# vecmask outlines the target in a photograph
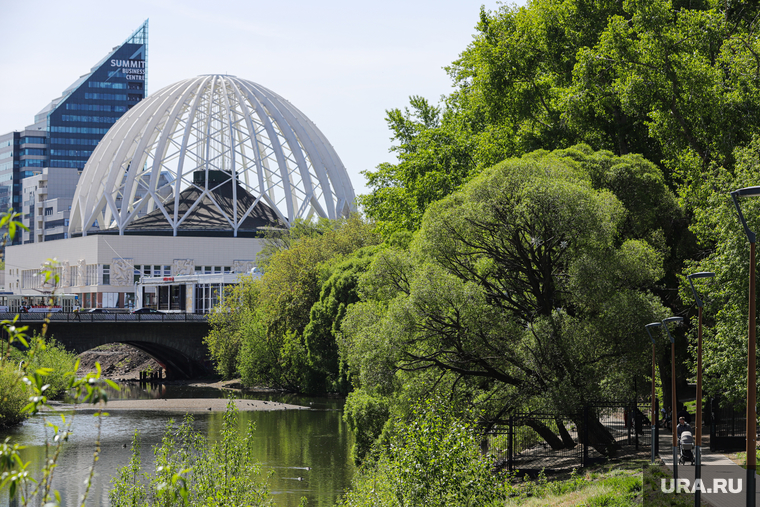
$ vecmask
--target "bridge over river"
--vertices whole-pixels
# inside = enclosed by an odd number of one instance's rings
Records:
[[[43,326],[47,320],[47,329],[46,336],[51,336],[64,345],[66,349],[78,354],[104,344],[115,343],[124,343],[144,351],[163,365],[169,378],[191,378],[207,371],[208,359],[207,348],[203,342],[210,329],[205,315],[172,313],[166,314],[90,313],[22,313],[18,315],[17,325],[29,327],[27,334],[41,333]],[[0,320],[12,320],[17,314],[10,313],[0,313]]]

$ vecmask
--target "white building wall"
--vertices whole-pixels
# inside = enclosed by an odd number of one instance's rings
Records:
[[[44,168],[41,174],[26,178],[22,180],[22,205],[23,223],[31,230],[23,232],[22,243],[38,243],[52,239],[63,239],[68,237],[68,224],[73,196],[79,177],[79,171],[74,168]]]
[[[76,294],[115,293],[135,293],[134,280],[127,275],[133,266],[170,266],[172,276],[195,271],[195,266],[229,267],[236,273],[248,272],[255,263],[256,254],[263,248],[264,240],[256,238],[226,238],[116,235],[91,235],[84,237],[73,238],[43,243],[33,243],[6,247],[6,288],[16,294],[37,295],[42,291],[54,289],[59,292]],[[34,270],[38,270],[50,259],[54,258],[59,269],[59,282],[57,287],[43,284],[39,277],[33,277]],[[109,284],[103,284],[104,266],[108,266]],[[98,270],[93,285],[86,284],[93,281],[92,270]],[[24,287],[24,273],[28,285]]]

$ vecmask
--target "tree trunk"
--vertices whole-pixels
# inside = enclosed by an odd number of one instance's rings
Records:
[[[579,429],[579,441],[592,447],[604,456],[613,457],[615,452],[620,446],[605,426],[601,423],[597,417],[593,416],[589,416],[588,442],[586,442],[586,433],[582,416],[581,416],[578,421],[574,421]]]
[[[531,428],[539,434],[553,450],[559,450],[565,447],[564,443],[549,427],[539,420],[533,419],[526,419],[522,422],[527,426]]]
[[[565,426],[563,422],[560,418],[555,418],[555,422],[558,428],[559,433],[562,440],[565,448],[570,449],[574,448],[577,445],[568,431]]]

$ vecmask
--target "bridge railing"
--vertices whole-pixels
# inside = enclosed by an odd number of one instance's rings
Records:
[[[52,322],[94,323],[103,322],[133,323],[148,322],[152,323],[161,322],[204,322],[208,319],[206,315],[181,313],[151,314],[111,313],[79,313],[59,312],[49,313],[38,312],[34,313],[22,313],[18,314],[18,322],[22,323],[35,322],[43,322],[47,317]],[[0,313],[0,320],[13,320],[15,313]]]

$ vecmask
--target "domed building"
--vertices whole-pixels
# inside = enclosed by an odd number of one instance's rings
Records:
[[[140,305],[180,311],[207,311],[211,301],[197,302],[205,292],[189,282],[200,275],[218,275],[218,284],[231,283],[239,273],[251,272],[267,231],[288,229],[296,219],[345,218],[354,208],[354,192],[346,170],[334,149],[313,122],[285,99],[257,83],[226,75],[205,75],[172,84],[142,100],[114,124],[90,156],[77,185],[68,226],[69,239],[6,248],[6,286],[17,294],[38,294],[54,287],[45,287],[36,274],[46,259],[55,257],[59,264],[58,292],[77,294],[82,307],[129,307],[135,305],[135,283],[144,277],[162,278],[185,289],[168,288],[164,297],[160,287],[136,297]]]

